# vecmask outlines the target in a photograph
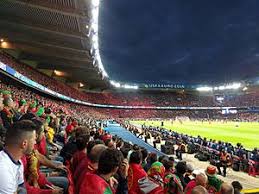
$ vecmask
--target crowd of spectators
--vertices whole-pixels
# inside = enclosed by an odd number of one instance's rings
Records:
[[[198,159],[204,161],[211,161],[209,162],[217,167],[220,175],[226,176],[226,170],[228,167],[233,169],[237,171],[243,171],[248,173],[254,175],[251,171],[259,172],[259,149],[255,148],[250,151],[245,149],[241,143],[237,143],[235,146],[228,142],[218,141],[211,139],[203,138],[199,136],[195,137],[191,136],[187,134],[183,134],[173,131],[167,130],[161,127],[155,127],[142,125],[142,127],[140,130],[136,127],[129,124],[123,126],[133,133],[138,137],[142,138],[146,141],[152,137],[153,144],[156,149],[156,144],[165,141],[165,146],[169,149],[163,149],[164,153],[171,154],[175,153],[178,159],[182,160],[182,153],[186,153],[195,154]],[[168,153],[164,150],[169,150],[170,153]],[[223,172],[221,171],[221,167],[223,168]]]
[[[1,172],[0,183],[0,193],[36,194],[49,193],[57,194],[66,193],[73,193],[86,194],[94,193],[98,194],[115,193],[121,194],[126,193],[132,194],[147,193],[182,193],[186,192],[193,193],[214,193],[218,192],[227,193],[225,190],[230,189],[230,193],[234,193],[234,188],[230,185],[222,182],[216,175],[216,168],[210,165],[205,172],[192,173],[190,165],[183,161],[174,162],[174,158],[170,157],[159,157],[153,153],[148,153],[146,149],[136,145],[132,145],[115,136],[112,136],[103,130],[93,115],[83,114],[78,105],[61,102],[34,93],[25,89],[19,89],[15,86],[8,86],[1,82],[1,99],[0,101],[2,126],[1,133],[3,148],[0,152],[0,168]],[[216,179],[217,185],[214,184]]]
[[[191,165],[182,160],[182,144],[186,144],[189,150],[204,147],[218,151],[212,154],[216,156],[218,152],[222,154],[224,150],[232,156],[236,155],[244,161],[250,159],[257,161],[258,150],[254,150],[249,156],[240,144],[235,147],[228,143],[209,140],[199,137],[193,137],[173,132],[169,132],[164,129],[148,127],[143,128],[143,135],[155,137],[154,147],[161,139],[167,140],[167,144],[179,145],[177,151],[178,162],[172,157],[162,156],[158,157],[155,153],[148,153],[146,149],[137,145],[132,145],[118,137],[110,135],[102,129],[100,123],[101,119],[118,118],[164,118],[175,118],[182,115],[195,119],[223,118],[221,113],[217,111],[194,111],[144,110],[130,110],[94,108],[61,101],[35,91],[8,79],[3,78],[0,84],[0,133],[2,148],[0,152],[0,193],[36,194],[53,193],[108,194],[115,193],[122,194],[126,193],[133,194],[145,193],[149,194],[170,193],[220,193],[224,194],[239,193],[242,188],[239,182],[233,182],[233,186],[223,182],[217,175],[217,166],[220,173],[220,166],[209,165],[205,172],[194,172]],[[86,99],[85,94],[79,92],[48,77],[40,76],[34,70],[1,54],[0,59],[14,68],[18,68],[21,73],[53,90],[63,92],[67,95],[76,95],[80,98]],[[132,96],[115,98],[114,104],[123,102],[128,105],[130,98],[133,105],[143,105],[142,100],[148,105],[157,105],[164,100],[159,97],[150,97],[132,94]],[[177,102],[184,106],[189,104],[178,97],[166,104]],[[109,94],[95,94],[99,96],[108,95],[102,99],[110,99]],[[252,116],[248,113],[241,113],[246,119]],[[193,103],[201,103],[197,96],[197,101],[193,100]],[[207,101],[202,97],[200,101]],[[225,168],[221,174],[225,175]],[[158,99],[156,104],[152,103]]]
[[[154,153],[148,153],[146,149],[137,145],[132,145],[118,137],[110,135],[101,128],[100,120],[109,118],[112,108],[105,112],[101,109],[92,108],[61,101],[36,92],[5,78],[0,84],[0,106],[2,151],[0,151],[0,169],[1,173],[0,182],[0,193],[36,194],[49,193],[78,193],[83,194],[92,193],[103,194],[109,193],[128,194],[151,193],[218,193],[233,193],[235,188],[224,182],[216,175],[216,166],[208,166],[205,172],[193,172],[191,165],[181,160],[176,162],[173,157],[158,156]],[[181,136],[182,141],[188,136]],[[154,132],[158,129],[147,129]],[[172,134],[175,138],[178,134]]]
[[[174,92],[139,92],[141,91],[133,92],[104,92],[100,93],[88,92],[81,92],[76,89],[65,84],[59,81],[40,72],[35,69],[16,60],[16,59],[5,53],[0,53],[0,61],[13,68],[23,75],[47,87],[52,90],[76,99],[82,100],[94,103],[107,104],[117,105],[138,106],[147,106],[151,107],[160,106],[179,106],[177,107],[188,106],[200,107],[229,106],[242,107],[259,106],[259,92],[257,91],[248,94],[230,95],[224,96],[225,100],[220,103],[216,101],[214,95],[202,95],[198,93]]]

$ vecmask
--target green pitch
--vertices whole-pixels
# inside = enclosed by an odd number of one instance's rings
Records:
[[[210,122],[190,121],[184,121],[181,125],[181,123],[176,121],[172,122],[168,120],[164,122],[164,128],[176,131],[181,133],[190,135],[195,136],[199,135],[208,139],[222,140],[223,141],[232,143],[234,145],[239,142],[243,144],[244,147],[251,150],[255,147],[259,147],[259,123],[251,122],[239,122],[241,123],[231,122],[224,123],[220,122],[214,122],[208,123]],[[131,123],[138,124],[144,124],[144,122],[146,126],[152,125],[153,126],[161,126],[161,121],[146,121],[131,121]]]

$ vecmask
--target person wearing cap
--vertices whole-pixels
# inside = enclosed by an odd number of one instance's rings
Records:
[[[207,189],[209,192],[210,193],[212,193],[219,192],[222,184],[223,182],[223,181],[219,179],[216,175],[217,171],[217,168],[215,166],[209,165],[211,166],[208,166],[205,172],[208,178],[208,182]]]
[[[154,162],[148,172],[148,177],[144,177],[139,180],[138,182],[141,193],[146,194],[163,194],[164,192],[164,187],[163,189],[164,183],[163,181],[164,177],[165,169],[162,163],[160,162]]]

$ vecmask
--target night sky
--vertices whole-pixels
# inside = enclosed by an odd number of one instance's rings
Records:
[[[253,0],[150,0],[102,0],[100,6],[99,29],[99,43],[102,61],[107,72],[112,80],[131,83],[174,83],[197,84],[219,84],[259,76],[259,0]]]

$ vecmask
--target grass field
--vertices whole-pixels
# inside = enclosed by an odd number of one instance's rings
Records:
[[[238,127],[235,127],[237,123],[233,122],[224,123],[220,122],[214,122],[208,123],[210,122],[190,121],[185,121],[181,124],[180,122],[173,122],[164,120],[164,128],[176,131],[181,133],[190,135],[195,136],[199,135],[203,137],[230,142],[234,145],[239,142],[243,144],[245,148],[252,150],[255,147],[259,147],[259,123],[251,122],[240,122]],[[144,122],[146,126],[152,125],[153,126],[161,126],[161,121],[146,121],[131,121],[131,123],[136,124],[144,124]]]

